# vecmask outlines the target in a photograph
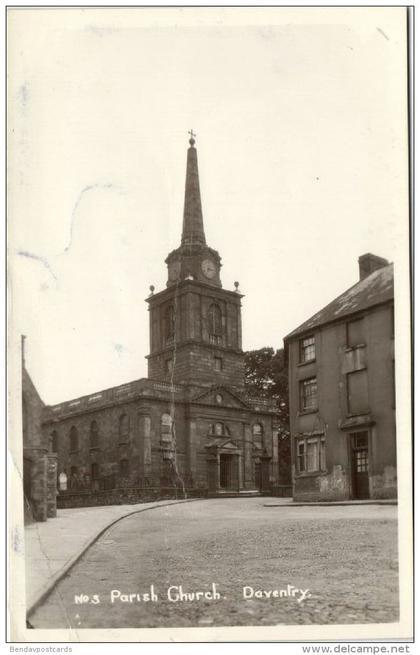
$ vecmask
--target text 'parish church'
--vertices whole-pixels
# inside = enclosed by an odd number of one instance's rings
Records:
[[[148,378],[136,381],[46,408],[43,423],[44,438],[58,454],[58,474],[67,479],[67,504],[83,502],[87,504],[89,494],[120,489],[159,490],[177,487],[213,494],[270,488],[279,484],[278,440],[279,432],[275,407],[268,399],[247,397],[244,385],[244,357],[241,333],[241,295],[235,282],[236,291],[223,289],[220,277],[221,259],[219,253],[207,245],[204,230],[195,140],[192,133],[188,150],[183,225],[181,244],[167,256],[168,278],[165,290],[155,293],[153,286],[147,299],[150,315],[150,353],[148,357]]]

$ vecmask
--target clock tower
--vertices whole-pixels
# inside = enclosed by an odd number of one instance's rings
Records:
[[[198,169],[197,154],[194,137],[191,130],[190,147],[187,154],[187,166],[185,192],[183,227],[181,245],[169,254],[166,260],[168,267],[168,287],[186,279],[193,279],[221,288],[220,274],[221,260],[218,252],[207,246],[204,231],[200,191]]]
[[[148,298],[150,317],[150,354],[148,358],[148,378],[201,386],[226,385],[241,389],[244,384],[244,356],[242,351],[241,326],[241,293],[223,289],[220,277],[221,261],[219,253],[207,245],[204,231],[197,158],[194,135],[192,131],[187,156],[187,163],[182,237],[180,246],[169,254],[165,261],[168,267],[168,279],[166,289]]]

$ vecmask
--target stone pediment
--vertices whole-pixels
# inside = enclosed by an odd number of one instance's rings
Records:
[[[214,407],[234,408],[243,409],[249,409],[249,405],[236,394],[226,387],[222,386],[215,386],[207,390],[198,394],[191,399],[192,403],[202,404]]]
[[[238,447],[232,440],[224,438],[214,438],[206,444],[205,448],[212,448],[223,449],[223,451],[233,451],[238,452]]]

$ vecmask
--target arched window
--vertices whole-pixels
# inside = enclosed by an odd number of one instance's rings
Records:
[[[78,450],[79,446],[79,440],[77,428],[74,426],[72,426],[70,432],[70,451],[73,452]]]
[[[164,330],[165,340],[168,341],[173,340],[175,332],[175,321],[174,306],[170,305],[166,307],[164,317]]]
[[[169,413],[164,413],[161,417],[161,441],[172,441],[172,419]]]
[[[219,306],[213,303],[210,307],[208,313],[208,320],[209,334],[215,336],[220,337],[222,334],[222,312]]]
[[[99,444],[99,429],[96,421],[92,421],[91,425],[90,426],[90,447],[93,448],[98,446]]]
[[[51,452],[53,453],[57,453],[58,451],[58,434],[56,430],[54,430],[51,434],[51,441],[50,439],[51,447]]]
[[[261,438],[263,434],[263,428],[261,424],[259,423],[255,423],[252,428],[253,436]]]
[[[123,477],[128,477],[129,473],[129,461],[126,459],[122,459],[119,464],[119,468],[120,476]]]
[[[127,441],[129,434],[129,418],[127,414],[122,414],[119,419],[119,435],[120,441]]]

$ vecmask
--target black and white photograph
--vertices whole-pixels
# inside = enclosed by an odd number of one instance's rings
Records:
[[[217,641],[410,640],[412,636],[412,540],[409,69],[410,10],[404,7],[9,7],[7,11],[8,341],[9,379],[8,468],[10,641],[44,642]]]

